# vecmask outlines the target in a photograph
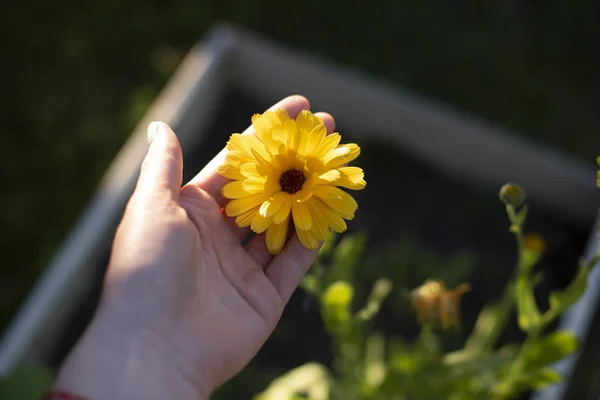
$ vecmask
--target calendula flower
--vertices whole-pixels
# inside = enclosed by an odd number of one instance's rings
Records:
[[[341,136],[337,133],[328,134],[322,120],[308,111],[303,111],[293,120],[284,109],[253,116],[251,120],[257,136],[233,134],[227,144],[228,151],[225,162],[219,169],[220,174],[233,180],[222,188],[223,198],[231,199],[225,209],[227,216],[235,217],[236,224],[241,227],[249,226],[254,233],[266,232],[266,245],[271,254],[278,254],[283,247],[287,236],[290,218],[301,242],[307,249],[316,249],[320,241],[325,240],[331,230],[341,233],[348,229],[345,220],[353,219],[358,206],[354,198],[339,187],[361,191],[366,185],[362,168],[344,166],[359,155],[361,149],[355,144],[340,144]]]
[[[460,304],[462,295],[470,290],[469,284],[463,284],[452,290],[448,290],[442,281],[436,280],[428,280],[421,286],[411,292],[411,304],[417,315],[418,320],[420,324],[441,325],[442,329],[446,330],[452,327],[460,329]]]

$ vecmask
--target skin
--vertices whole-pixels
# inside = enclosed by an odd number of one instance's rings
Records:
[[[217,167],[224,161],[225,149],[189,182],[182,187],[182,151],[176,136],[166,124],[154,121],[147,130],[151,139],[136,188],[128,204],[116,234],[100,305],[91,323],[62,366],[55,387],[92,399],[206,399],[219,386],[239,372],[255,355],[275,328],[287,302],[316,257],[317,250],[305,250],[294,233],[279,256],[272,257],[266,249],[264,235],[255,235],[245,247],[240,243],[249,231],[237,227],[231,218],[224,217],[221,210],[225,203],[218,192],[228,180],[217,174]],[[310,106],[308,100],[300,96],[290,96],[270,108],[283,108],[293,117]],[[334,128],[334,119],[326,113],[319,113],[330,133]],[[251,126],[243,134],[254,134]]]

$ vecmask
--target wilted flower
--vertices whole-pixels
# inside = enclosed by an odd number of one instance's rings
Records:
[[[256,233],[266,232],[266,244],[270,253],[277,254],[283,248],[288,232],[289,219],[293,220],[300,241],[306,248],[314,249],[327,238],[330,230],[341,233],[347,229],[345,220],[352,220],[358,206],[354,198],[338,187],[360,190],[366,186],[363,170],[357,167],[343,166],[360,155],[360,147],[355,144],[340,144],[341,137],[337,132],[328,136],[322,120],[308,111],[303,111],[293,120],[284,109],[253,116],[252,123],[257,136],[233,134],[227,144],[228,151],[225,162],[219,169],[220,174],[234,181],[225,185],[222,190],[223,197],[231,200],[225,209],[227,216],[236,217],[236,224],[241,227],[249,226]]]
[[[507,183],[500,188],[499,196],[500,200],[506,205],[510,205],[516,208],[520,207],[523,203],[525,199],[525,193],[522,188],[515,184],[511,183]]]
[[[442,281],[436,280],[427,280],[423,285],[412,291],[411,296],[411,304],[417,315],[418,320],[420,324],[424,324],[441,325],[442,329],[446,330],[452,327],[460,329],[460,304],[462,295],[470,290],[469,284],[463,284],[452,290],[448,290]]]

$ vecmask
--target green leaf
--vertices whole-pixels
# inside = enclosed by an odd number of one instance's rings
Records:
[[[310,274],[306,274],[302,281],[300,285],[302,289],[314,296],[315,295],[317,294],[318,287],[318,283],[317,279],[315,275],[308,273]]]
[[[338,244],[332,251],[332,261],[327,270],[325,278],[326,285],[339,281],[352,281],[355,269],[362,254],[363,253],[366,241],[366,235],[361,233],[351,235],[347,235],[342,238]]]
[[[530,387],[534,389],[539,390],[559,382],[562,380],[562,376],[557,372],[550,368],[543,368],[535,373],[526,375],[523,379]]]
[[[331,232],[328,238],[326,239],[318,253],[318,258],[321,258],[329,255],[334,247],[336,240],[338,235],[334,232]]]
[[[383,335],[379,333],[374,333],[367,338],[365,349],[365,363],[364,380],[366,385],[371,389],[375,389],[382,384],[386,376],[387,371],[385,359],[385,339]]]
[[[392,288],[392,283],[389,279],[385,278],[380,278],[375,282],[373,286],[367,302],[366,306],[357,313],[357,319],[360,321],[368,321],[372,319],[376,316],[380,309],[383,302],[389,294]]]
[[[530,280],[526,274],[523,273],[518,276],[515,287],[515,293],[517,305],[519,327],[524,331],[528,332],[539,327],[541,322],[541,315],[536,304],[533,291],[533,286]]]
[[[341,280],[330,285],[324,292],[322,300],[322,308],[323,318],[327,327],[331,331],[338,331],[347,327],[351,319],[351,304],[354,294],[354,288],[347,282]]]
[[[577,275],[567,287],[564,291],[552,291],[549,297],[550,310],[557,316],[569,308],[578,301],[585,291],[587,287],[587,280],[588,276],[595,264],[590,264],[586,265],[580,265],[579,271]]]
[[[402,338],[394,338],[390,340],[389,351],[390,366],[393,370],[407,374],[415,372],[418,366],[417,365],[414,353],[411,347]]]
[[[289,371],[284,375],[272,381],[265,391],[253,397],[253,400],[292,400],[296,398],[301,394],[305,394],[307,399],[314,400],[328,400],[331,383],[331,378],[329,370],[323,365],[316,363],[308,363]]]
[[[43,365],[26,365],[18,368],[0,381],[0,398],[7,400],[37,400],[41,399],[45,392],[51,388],[54,379],[53,372],[50,368]]]
[[[511,292],[505,294],[503,298],[493,304],[484,306],[477,317],[474,328],[465,345],[465,349],[470,352],[481,353],[491,349],[495,346],[499,338],[506,326],[512,314],[512,309],[514,303],[512,293],[513,288],[510,283],[505,290]]]
[[[547,366],[560,360],[576,351],[578,346],[578,340],[572,333],[565,331],[556,331],[526,346],[523,350],[523,358],[526,365],[526,369],[535,369]]]

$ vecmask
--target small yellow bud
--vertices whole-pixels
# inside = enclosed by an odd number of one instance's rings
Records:
[[[515,184],[511,183],[507,183],[500,188],[499,196],[500,200],[506,205],[510,205],[516,208],[522,205],[525,199],[525,193],[522,188]]]
[[[527,233],[524,238],[524,245],[525,249],[532,251],[536,253],[540,253],[540,254],[544,252],[546,248],[546,243],[542,235],[538,233]]]

